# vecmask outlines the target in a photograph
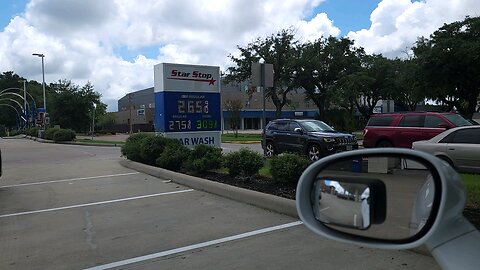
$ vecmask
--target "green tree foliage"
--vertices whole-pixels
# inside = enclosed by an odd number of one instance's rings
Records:
[[[100,101],[101,93],[96,92],[92,84],[88,82],[86,85],[81,88],[70,81],[65,80],[61,80],[54,84],[51,85],[55,92],[52,98],[52,106],[47,108],[51,118],[51,123],[59,125],[63,128],[70,128],[76,131],[84,131],[89,130],[92,120],[93,103],[96,104],[95,114],[96,116],[105,114],[106,109],[106,105]]]
[[[462,114],[468,118],[472,118],[473,114],[477,109],[478,99],[480,91],[480,17],[468,17],[464,20],[446,24],[436,31],[428,38],[420,38],[413,49],[416,59],[421,68],[423,77],[427,86],[427,95],[431,98],[435,99],[456,108]]]
[[[105,114],[101,115],[101,113],[97,113],[96,111],[96,114],[95,114],[98,119],[99,120],[95,120],[96,126],[96,130],[103,130],[107,131],[112,129],[111,128],[115,125],[116,118],[116,114],[113,112],[106,112]]]
[[[306,90],[306,97],[314,102],[319,110],[319,117],[322,121],[325,117],[325,111],[330,103],[332,96],[337,95],[333,90],[337,89],[333,86],[341,77],[354,72],[358,70],[360,66],[360,57],[364,55],[363,49],[354,47],[353,42],[347,38],[338,39],[334,37],[330,37],[326,39],[319,39],[314,42],[305,43],[302,49],[301,60],[301,68],[298,70],[297,79],[298,84]]]
[[[292,29],[286,29],[265,38],[258,38],[253,42],[244,47],[237,47],[240,52],[239,58],[231,54],[229,57],[237,66],[227,68],[226,82],[233,81],[242,82],[250,79],[251,75],[251,64],[258,62],[262,59],[267,63],[272,64],[275,73],[274,78],[273,87],[266,89],[266,97],[271,99],[276,108],[276,116],[279,117],[283,108],[289,101],[287,97],[288,93],[297,88],[294,78],[297,71],[299,60],[299,43],[294,38],[294,33]]]
[[[394,59],[395,79],[395,91],[391,94],[396,103],[403,107],[407,110],[411,111],[415,111],[418,104],[425,101],[426,97],[425,91],[426,89],[425,84],[422,78],[421,71],[418,64],[416,59],[408,59],[404,60],[398,59]]]
[[[361,58],[361,67],[355,72],[343,76],[339,81],[342,90],[338,96],[348,99],[348,102],[353,102],[362,115],[368,119],[372,113],[378,101],[382,99],[386,100],[391,99],[393,94],[395,91],[395,75],[396,77],[394,61],[386,58],[380,55],[366,55]],[[346,103],[344,99],[341,103]]]

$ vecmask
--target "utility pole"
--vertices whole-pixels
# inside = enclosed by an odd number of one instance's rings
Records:
[[[133,122],[132,115],[132,107],[131,103],[132,97],[131,98],[132,94],[133,93],[129,93],[128,95],[129,107],[129,134],[132,134],[133,133],[133,129],[132,122]]]

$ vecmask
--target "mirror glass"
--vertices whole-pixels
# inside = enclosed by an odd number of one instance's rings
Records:
[[[315,215],[317,219],[327,224],[336,224],[359,229],[367,229],[370,225],[370,189],[368,185],[356,183],[341,182],[329,179],[321,179],[316,182],[316,194],[318,198],[318,203],[314,205]]]
[[[415,236],[426,224],[431,217],[435,194],[435,182],[432,174],[426,166],[420,162],[411,159],[398,157],[360,157],[334,162],[319,173],[312,189],[311,200],[315,218],[330,228],[344,232],[377,239],[404,240]]]

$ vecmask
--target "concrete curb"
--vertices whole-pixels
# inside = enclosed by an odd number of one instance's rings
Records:
[[[296,201],[268,194],[241,188],[196,177],[175,172],[156,167],[134,162],[126,159],[120,161],[120,164],[125,167],[165,180],[170,180],[176,183],[190,187],[196,190],[204,191],[210,193],[262,208],[268,210],[293,217],[298,218],[295,202]]]

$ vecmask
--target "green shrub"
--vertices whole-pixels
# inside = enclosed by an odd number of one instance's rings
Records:
[[[45,139],[52,140],[54,139],[54,135],[56,132],[60,130],[60,128],[50,128],[46,129],[44,136]]]
[[[167,143],[168,139],[162,136],[158,136],[152,135],[141,140],[140,145],[140,154],[141,162],[150,165],[155,165],[157,159],[163,151]]]
[[[70,129],[58,129],[53,135],[53,140],[56,142],[67,141],[71,141],[75,139],[76,135],[75,131],[74,131]]]
[[[190,154],[190,149],[182,145],[181,142],[175,139],[169,139],[163,151],[157,159],[156,162],[157,166],[170,170],[175,171],[179,171],[186,162]]]
[[[230,175],[234,176],[251,177],[258,173],[259,170],[264,164],[262,155],[256,152],[246,148],[242,148],[238,151],[230,153],[225,156],[224,166],[228,169]]]
[[[132,135],[127,138],[126,143],[122,146],[121,151],[122,155],[133,161],[140,162],[141,162],[140,152],[141,148],[140,144],[143,139],[154,136],[156,136],[152,134],[142,133],[138,133]]]
[[[38,135],[38,131],[39,129],[35,127],[31,128],[30,128],[26,131],[26,135],[34,137],[37,137]]]
[[[310,162],[306,157],[296,155],[292,154],[283,154],[285,155],[275,156],[271,159],[271,163],[270,172],[274,180],[287,183],[297,183],[301,175],[305,169],[309,166]]]
[[[196,145],[190,153],[188,161],[188,168],[195,173],[200,174],[207,172],[207,171],[221,168],[222,164],[222,159],[223,157],[221,148],[217,148],[212,146],[204,145]]]

